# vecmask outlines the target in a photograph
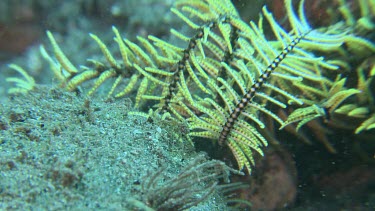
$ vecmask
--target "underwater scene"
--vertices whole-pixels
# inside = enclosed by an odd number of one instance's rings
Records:
[[[375,0],[70,0],[60,1],[38,0],[0,0],[0,210],[133,210],[138,211],[201,210],[375,210]]]

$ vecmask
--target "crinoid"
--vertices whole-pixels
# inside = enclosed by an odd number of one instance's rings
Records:
[[[10,77],[6,78],[6,81],[9,82],[15,83],[15,87],[10,88],[8,91],[8,93],[12,94],[19,93],[26,93],[34,89],[36,84],[34,78],[27,73],[23,68],[19,66],[14,64],[10,64],[9,67],[17,72],[23,76],[23,79],[15,77]]]
[[[340,12],[346,24],[340,23],[336,24],[333,28],[343,28],[347,27],[353,30],[352,33],[365,35],[365,37],[350,35],[346,36],[345,41],[340,51],[341,56],[335,56],[340,59],[332,61],[340,67],[339,73],[332,72],[328,72],[323,69],[319,71],[321,75],[325,77],[325,82],[316,82],[307,84],[303,82],[294,82],[295,93],[303,96],[304,106],[293,111],[286,120],[282,128],[297,121],[296,130],[299,130],[302,126],[307,125],[315,133],[320,133],[320,139],[329,151],[334,153],[336,150],[331,143],[329,143],[325,133],[333,128],[338,128],[353,131],[353,135],[363,132],[371,130],[375,127],[374,102],[373,87],[373,79],[375,74],[374,61],[375,45],[373,41],[374,22],[372,17],[375,17],[375,5],[373,1],[366,0],[356,2],[340,1]],[[358,6],[360,11],[352,12],[350,8],[354,6]],[[315,127],[325,128],[325,130],[319,130]],[[318,121],[324,119],[324,125]],[[332,52],[331,57],[336,53]]]
[[[343,43],[348,42],[366,45],[359,39],[342,29],[314,29],[310,27],[305,17],[303,9],[304,0],[299,4],[298,15],[293,11],[291,0],[284,1],[291,29],[288,33],[276,22],[271,13],[264,7],[258,23],[253,22],[247,23],[242,20],[230,0],[179,0],[171,10],[175,14],[191,29],[185,34],[174,29],[170,32],[180,40],[176,45],[149,35],[147,39],[138,37],[139,45],[123,38],[115,27],[113,27],[116,42],[120,50],[121,58],[116,59],[97,35],[90,35],[99,46],[104,56],[104,61],[90,60],[91,65],[79,69],[69,61],[60,48],[51,33],[47,32],[57,62],[45,53],[45,57],[51,62],[52,69],[61,77],[68,90],[74,90],[85,82],[95,78],[94,85],[87,93],[90,95],[108,80],[112,82],[107,96],[122,97],[136,91],[135,106],[140,109],[144,109],[144,102],[154,103],[154,113],[165,113],[178,120],[187,122],[190,130],[188,135],[195,137],[213,139],[229,147],[238,163],[239,169],[245,169],[250,173],[254,164],[253,151],[263,154],[261,148],[268,144],[261,132],[265,127],[261,116],[269,116],[281,125],[286,123],[274,113],[275,107],[283,109],[292,104],[301,106],[306,100],[294,91],[301,89],[302,84],[306,87],[317,83],[326,84],[331,82],[320,73],[322,69],[328,71],[337,69],[338,65],[333,61],[317,56],[321,52],[339,51]],[[266,27],[272,31],[275,40],[269,40],[264,32]]]

